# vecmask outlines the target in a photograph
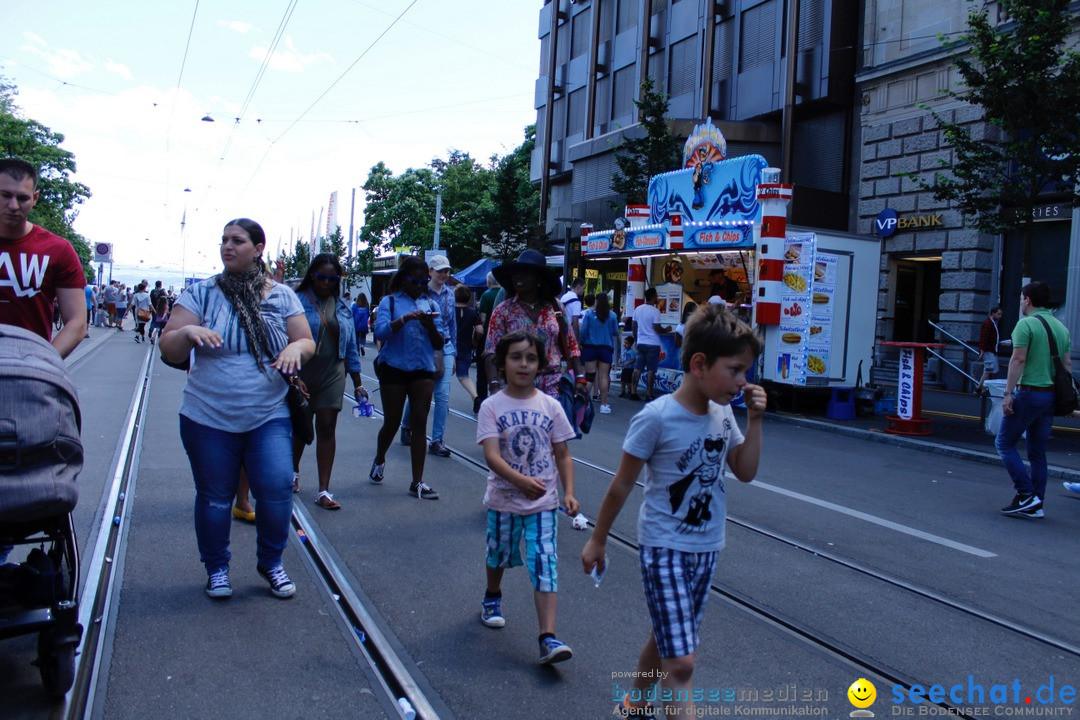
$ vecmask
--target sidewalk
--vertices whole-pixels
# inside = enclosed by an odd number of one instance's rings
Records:
[[[824,429],[855,437],[994,464],[1001,464],[994,446],[994,436],[985,431],[980,420],[981,399],[973,395],[949,391],[925,389],[923,397],[923,414],[932,420],[931,435],[918,437],[885,434],[886,420],[884,415],[859,416],[851,420],[834,420],[812,410],[801,412],[770,411],[768,417],[781,422]],[[1080,419],[1055,417],[1047,452],[1050,480],[1080,481]],[[1018,445],[1021,455],[1026,456],[1022,440]]]

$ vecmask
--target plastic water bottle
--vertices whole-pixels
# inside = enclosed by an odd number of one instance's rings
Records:
[[[405,720],[415,720],[416,714],[415,710],[409,701],[406,698],[402,697],[397,699],[397,704]]]
[[[361,400],[353,409],[353,415],[355,418],[368,417],[372,417],[374,410],[373,406],[365,400]]]
[[[607,557],[605,554],[604,563],[604,571],[599,571],[599,564],[595,565],[589,574],[593,579],[596,588],[599,588],[607,568]]]

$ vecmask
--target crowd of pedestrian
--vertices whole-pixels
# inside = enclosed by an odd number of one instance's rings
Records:
[[[88,284],[70,243],[27,221],[38,195],[36,168],[20,160],[0,160],[0,240],[6,252],[52,258],[32,289],[0,286],[0,322],[32,329],[67,357],[94,325],[123,331],[126,314],[132,314],[134,343],[157,342],[163,361],[187,372],[179,414],[180,438],[189,460],[194,486],[194,532],[210,598],[232,596],[230,534],[232,517],[255,522],[257,570],[276,597],[290,598],[297,590],[282,563],[305,444],[297,430],[305,421],[315,437],[318,489],[313,501],[326,511],[342,508],[330,490],[347,377],[357,401],[368,401],[360,362],[372,333],[383,416],[368,477],[377,486],[387,480],[387,453],[396,437],[411,450],[408,494],[424,501],[440,497],[424,477],[426,455],[444,458],[452,454],[444,441],[452,376],[466,389],[477,417],[477,439],[490,469],[486,487],[486,585],[479,618],[487,628],[505,627],[501,601],[505,569],[525,564],[534,589],[541,664],[567,661],[574,652],[556,636],[558,509],[578,513],[569,440],[581,435],[580,419],[565,404],[565,393],[600,399],[600,414],[610,414],[610,374],[621,371],[621,397],[636,400],[643,379],[649,404],[634,416],[622,445],[621,461],[597,515],[595,530],[581,554],[584,571],[598,576],[605,570],[607,534],[646,466],[639,532],[640,568],[651,624],[634,676],[637,689],[662,676],[668,688],[689,690],[711,575],[724,542],[725,466],[743,483],[755,479],[761,453],[765,391],[746,378],[762,349],[760,337],[718,299],[698,308],[689,302],[675,331],[683,377],[677,391],[658,399],[654,390],[663,326],[652,287],[632,314],[632,331],[626,338],[607,294],[586,295],[581,277],[564,287],[541,253],[531,249],[489,272],[482,296],[452,281],[448,257],[403,255],[385,293],[372,308],[366,293],[343,294],[344,269],[335,254],[317,254],[295,288],[273,277],[262,258],[267,244],[262,226],[244,217],[225,224],[220,244],[221,272],[176,296],[158,282]],[[1050,287],[1031,281],[1021,289],[1021,318],[1008,338],[1002,339],[1000,306],[991,309],[980,335],[981,389],[998,370],[998,348],[1011,346],[996,447],[1016,493],[1002,514],[1043,519],[1047,472],[1046,447],[1055,410],[1055,360],[1071,375],[1069,332],[1049,311]],[[744,431],[735,420],[730,404],[741,392],[747,409]],[[720,276],[715,289],[729,299],[739,291]],[[1028,467],[1015,448],[1026,435]],[[626,696],[626,711],[641,710]]]

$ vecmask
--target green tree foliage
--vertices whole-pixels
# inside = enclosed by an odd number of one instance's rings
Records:
[[[468,153],[452,150],[448,159],[434,159],[431,164],[437,178],[437,186],[442,192],[440,235],[440,248],[445,251],[452,266],[457,269],[465,267],[481,257],[486,231],[485,222],[491,211],[492,201],[492,171],[480,165]]]
[[[428,168],[410,169],[396,177],[383,161],[372,167],[363,188],[366,194],[365,219],[358,236],[357,260],[353,261],[358,269],[369,269],[376,253],[402,247],[421,253],[433,246],[436,197],[442,192],[440,244],[454,268],[464,268],[486,254],[505,260],[514,258],[531,239],[544,237],[536,219],[539,213],[539,188],[529,181],[529,165],[535,141],[535,126],[528,126],[523,144],[504,157],[493,156],[489,166],[483,165],[466,153],[452,149],[447,158],[434,158]]]
[[[72,243],[82,262],[88,280],[94,279],[89,241],[73,230],[72,225],[77,215],[76,207],[92,195],[88,187],[69,178],[76,170],[74,154],[59,147],[65,137],[34,120],[23,118],[15,102],[16,88],[0,77],[0,157],[12,157],[22,159],[39,168],[40,177],[38,187],[40,197],[30,217],[31,222],[39,225]]]
[[[397,247],[406,247],[419,250],[430,248],[433,240],[437,177],[431,168],[409,169],[396,178],[381,160],[369,173],[369,177],[362,187],[366,195],[365,221],[360,232],[360,241],[380,250],[390,251]]]
[[[492,197],[486,221],[487,231],[487,241],[493,257],[503,262],[513,260],[532,241],[541,241],[544,235],[542,226],[538,222],[540,199],[539,186],[530,181],[530,162],[536,139],[536,125],[530,125],[525,130],[523,143],[511,153],[498,160],[495,166]]]
[[[660,173],[678,169],[681,165],[681,140],[673,134],[666,120],[669,104],[667,95],[654,89],[652,78],[646,78],[641,85],[641,100],[633,100],[638,112],[639,123],[644,131],[644,136],[625,138],[615,151],[617,169],[612,178],[612,190],[622,196],[626,204],[648,204],[647,192],[650,178]]]
[[[946,94],[982,108],[986,124],[960,125],[934,113],[948,145],[953,145],[955,159],[930,181],[914,176],[915,182],[940,200],[951,201],[971,224],[983,232],[999,233],[1022,228],[1031,237],[1034,206],[1047,201],[1044,193],[1062,193],[1071,201],[1080,158],[1080,138],[1077,134],[1077,112],[1080,107],[1080,54],[1069,48],[1068,38],[1074,22],[1069,0],[999,0],[1008,22],[996,27],[991,23],[986,4],[969,12],[968,31],[951,44],[959,50],[969,44],[970,55],[954,61],[966,89]]]

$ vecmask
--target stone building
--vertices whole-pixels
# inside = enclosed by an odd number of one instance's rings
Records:
[[[861,60],[856,76],[861,110],[858,132],[859,177],[854,229],[859,233],[876,233],[884,237],[878,305],[878,340],[941,340],[943,336],[930,322],[971,345],[977,344],[979,328],[991,306],[1001,304],[1005,311],[1004,332],[1009,332],[1019,316],[1019,289],[1030,279],[1047,281],[1054,290],[1054,302],[1062,305],[1057,314],[1077,337],[1080,326],[1076,300],[1080,277],[1079,214],[1052,195],[1037,211],[1036,238],[1028,245],[1019,233],[994,237],[964,226],[960,213],[923,192],[906,173],[932,179],[936,171],[951,164],[954,156],[928,106],[948,120],[969,126],[976,140],[996,131],[982,120],[982,110],[941,95],[946,90],[961,90],[951,51],[942,48],[939,36],[964,33],[971,4],[962,0],[865,0]],[[950,387],[961,387],[963,377],[944,366],[940,376]],[[962,367],[964,354],[954,342],[945,354]],[[999,7],[991,3],[990,21],[1008,25]]]

